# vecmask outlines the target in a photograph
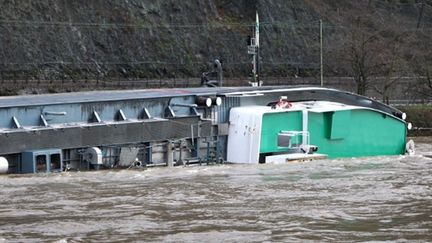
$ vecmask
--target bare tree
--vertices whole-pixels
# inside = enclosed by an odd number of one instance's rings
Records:
[[[417,82],[417,87],[416,91],[418,94],[420,99],[432,99],[432,63],[430,62],[424,62],[422,63],[421,63],[416,67],[414,71],[416,76]]]
[[[380,52],[381,61],[382,63],[380,72],[384,76],[381,82],[373,86],[376,92],[380,94],[383,102],[389,105],[390,95],[391,91],[393,90],[398,81],[400,81],[401,76],[404,71],[403,56],[405,49],[401,42],[402,37],[403,39],[404,34],[399,34],[394,38],[392,38],[385,42],[386,43],[383,48]]]
[[[364,27],[368,25],[361,18],[357,18],[355,25],[351,29],[348,40],[345,45],[345,51],[350,67],[348,71],[355,81],[357,88],[357,93],[364,96],[370,85],[370,77],[376,74],[378,69],[382,65],[379,61],[378,55],[379,51],[379,41],[380,39],[377,31],[371,29],[371,28]]]
[[[417,95],[416,99],[432,99],[432,51],[430,48],[430,34],[424,34],[422,31],[420,35],[419,33],[414,40],[410,44],[416,48],[412,50],[412,59],[410,63],[411,64],[412,72],[416,79],[415,88],[415,92]]]

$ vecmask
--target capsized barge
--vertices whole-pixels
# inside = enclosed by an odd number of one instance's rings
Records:
[[[256,163],[273,163],[285,162],[290,157],[302,155],[306,157],[318,153],[331,158],[405,154],[406,134],[409,123],[405,122],[405,114],[396,109],[365,97],[338,90],[318,87],[288,86],[262,86],[258,87],[236,87],[165,89],[118,91],[102,91],[5,97],[0,97],[0,173],[33,173],[135,166],[178,165],[209,162]]]

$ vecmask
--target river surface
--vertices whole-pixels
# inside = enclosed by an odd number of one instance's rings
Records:
[[[432,241],[432,159],[419,155],[314,161],[281,165],[225,165],[178,168],[155,168],[143,170],[129,170],[63,173],[44,175],[12,175],[0,176],[0,242],[26,242],[45,241],[52,242],[125,241],[205,242],[320,241],[336,242],[347,241],[396,241],[419,242]],[[432,150],[431,144],[417,144],[417,154],[428,153]]]

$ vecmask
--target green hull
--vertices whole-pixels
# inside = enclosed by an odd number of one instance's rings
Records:
[[[263,115],[262,122],[261,138],[260,149],[260,153],[266,153],[283,152],[288,149],[282,148],[278,148],[277,141],[277,136],[280,131],[288,130],[293,131],[302,131],[302,111],[291,111],[293,112],[273,113],[268,113]]]
[[[356,110],[340,111],[332,113],[309,113],[309,121],[310,143],[319,147],[319,153],[327,154],[329,158],[386,155],[397,155],[405,153],[406,133],[405,123],[395,118],[372,110],[363,110],[360,109]]]
[[[324,112],[308,112],[307,123],[307,129],[309,133],[311,145],[319,146],[318,153],[327,154],[329,158],[370,156],[385,155],[395,155],[404,154],[405,150],[406,136],[406,126],[405,122],[389,115],[387,115],[375,110],[365,109],[354,109],[350,110],[344,110]],[[304,120],[303,115],[301,111],[293,111],[291,112],[271,113],[263,114],[260,147],[260,153],[273,153],[282,152],[287,149],[278,148],[277,144],[277,133],[284,130],[301,131]]]

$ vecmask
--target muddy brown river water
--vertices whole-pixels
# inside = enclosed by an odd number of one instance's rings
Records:
[[[43,175],[12,175],[0,176],[0,242],[86,242],[129,241],[178,242],[246,242],[279,241],[288,242],[319,241],[335,242],[368,241],[392,241],[423,242],[432,241],[432,159],[422,155],[408,156],[376,157],[353,159],[326,160],[282,165],[226,165],[177,168],[155,168],[144,170],[131,170],[63,173]],[[432,144],[417,144],[417,155],[432,152]]]

